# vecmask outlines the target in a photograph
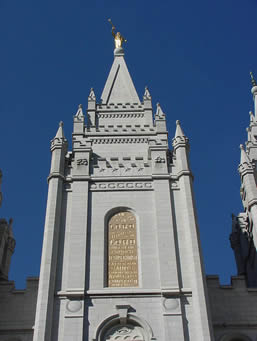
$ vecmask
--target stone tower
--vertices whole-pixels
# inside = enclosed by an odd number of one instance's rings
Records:
[[[72,150],[68,152],[62,122],[51,144],[52,159],[50,173],[48,178],[49,186],[34,335],[34,341],[103,341],[107,340],[168,341],[204,341],[213,340],[209,313],[205,278],[202,263],[197,221],[192,184],[192,175],[189,163],[189,142],[177,120],[175,136],[172,141],[173,149],[169,149],[165,115],[159,104],[153,118],[150,90],[145,89],[143,101],[139,99],[125,62],[123,47],[114,49],[114,60],[100,100],[98,103],[92,88],[88,95],[87,124],[80,105],[74,119]]]
[[[257,287],[257,253],[256,255],[257,242],[257,172],[256,168],[257,164],[257,84],[251,73],[252,81],[252,91],[254,103],[254,113],[250,112],[250,124],[247,131],[246,151],[242,145],[240,145],[241,153],[241,158],[238,170],[240,175],[241,183],[240,192],[244,211],[237,216],[232,215],[232,232],[230,238],[231,246],[234,250],[238,273],[240,275],[245,275],[248,287]]]

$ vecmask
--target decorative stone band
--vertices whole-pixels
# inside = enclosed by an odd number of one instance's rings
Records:
[[[101,118],[142,118],[144,117],[144,113],[100,113],[96,115],[98,116],[96,117]]]
[[[103,104],[97,105],[97,110],[102,109],[102,110],[106,110],[110,109],[110,111],[113,111],[114,109],[118,109],[122,110],[127,109],[133,109],[137,110],[137,108],[143,108],[143,103],[112,103],[105,105]]]
[[[92,140],[93,144],[105,144],[122,143],[148,143],[148,139],[146,138],[102,138],[100,139],[94,139]]]
[[[138,190],[136,191],[145,190],[153,190],[153,186],[152,182],[101,182],[97,183],[95,182],[90,184],[90,191],[111,191]]]

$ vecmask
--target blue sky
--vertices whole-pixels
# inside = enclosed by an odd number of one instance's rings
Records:
[[[233,255],[228,239],[231,228],[231,212],[237,214],[242,209],[239,191],[240,181],[237,169],[239,161],[239,144],[246,140],[246,128],[249,123],[249,110],[253,109],[249,71],[257,72],[257,0],[201,0],[153,1],[123,0],[63,1],[0,0],[0,65],[1,71],[0,94],[0,167],[4,174],[2,189],[4,198],[0,213],[0,217],[14,218],[14,232],[17,244],[11,267],[10,279],[15,279],[17,287],[25,287],[25,276],[38,276],[39,270],[47,192],[47,177],[50,167],[49,143],[55,134],[60,120],[64,121],[65,134],[71,143],[72,119],[80,102],[86,110],[88,91],[93,86],[99,99],[113,59],[113,42],[107,18],[111,18],[115,25],[128,40],[125,58],[139,95],[142,99],[145,84],[150,88],[154,105],[159,102],[167,116],[170,143],[175,131],[175,121],[179,119],[186,134],[191,140],[191,165],[195,178],[194,184],[206,273],[220,275],[222,283],[229,283],[229,276],[236,273]]]

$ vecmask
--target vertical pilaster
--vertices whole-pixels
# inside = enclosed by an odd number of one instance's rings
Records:
[[[36,313],[34,333],[33,341],[50,341],[51,337],[53,314],[53,309],[55,290],[55,282],[59,233],[62,198],[64,171],[65,155],[67,151],[67,142],[63,133],[62,124],[61,122],[55,138],[51,142],[52,159],[51,164],[51,171],[48,179],[49,183],[48,195],[43,243],[43,247],[41,261],[40,277]]]
[[[159,257],[160,275],[161,289],[167,289],[178,290],[179,286],[178,280],[177,265],[177,260],[174,233],[172,210],[170,199],[170,184],[168,179],[154,179],[155,198],[156,212],[156,217],[158,248]]]
[[[186,269],[186,271],[190,271],[190,281],[192,293],[192,299],[193,321],[191,319],[191,330],[194,330],[194,337],[198,340],[204,341],[213,340],[212,328],[209,322],[210,322],[207,290],[206,287],[206,283],[201,256],[200,242],[198,230],[198,225],[197,221],[192,182],[192,176],[188,159],[189,146],[188,139],[184,134],[180,126],[180,122],[177,120],[177,127],[175,137],[173,140],[173,145],[176,156],[176,171],[179,179],[180,197],[180,201],[178,206],[180,211],[179,214],[182,220],[184,236],[183,245],[179,245],[179,250],[186,250],[187,254],[190,255],[190,269]]]

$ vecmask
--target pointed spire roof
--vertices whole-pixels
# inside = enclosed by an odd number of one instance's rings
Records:
[[[251,161],[249,157],[246,153],[244,149],[244,148],[243,144],[240,144],[241,155],[240,162],[241,165],[246,164],[251,164]]]
[[[166,117],[165,116],[164,112],[163,112],[161,107],[159,103],[157,103],[157,106],[156,117],[162,118]]]
[[[140,103],[140,101],[132,80],[130,75],[125,61],[123,52],[116,53],[114,52],[114,60],[108,77],[103,91],[101,96],[102,104],[106,104],[115,103],[113,104],[122,103]]]
[[[58,130],[57,131],[55,138],[65,138],[63,128],[63,123],[64,122],[60,121]]]
[[[151,100],[151,95],[147,86],[146,85],[144,94],[143,99],[146,100]]]
[[[94,89],[92,88],[91,87],[90,92],[88,98],[88,100],[95,101],[96,99],[95,92],[94,94]]]
[[[51,140],[51,149],[52,151],[57,147],[63,148],[61,147],[65,146],[67,147],[67,141],[64,135],[63,126],[63,122],[61,121],[60,120],[59,127],[55,136],[54,139]]]
[[[75,117],[79,118],[83,118],[84,117],[82,108],[82,104],[81,103],[78,107],[77,113],[76,113]]]
[[[185,135],[181,127],[180,122],[178,119],[176,122],[176,127],[175,138],[180,137],[185,137]]]

